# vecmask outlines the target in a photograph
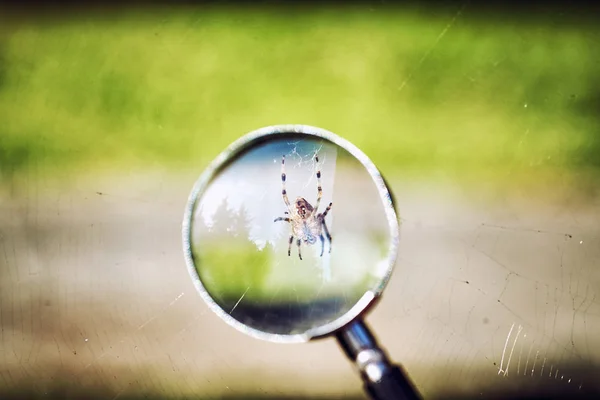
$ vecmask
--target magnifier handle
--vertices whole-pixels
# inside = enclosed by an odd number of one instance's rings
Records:
[[[347,355],[356,365],[360,371],[367,392],[373,400],[414,400],[422,399],[401,367],[391,364],[363,321],[355,321],[345,329],[337,334],[337,339]]]
[[[400,366],[392,366],[387,373],[382,376],[381,380],[374,382],[364,378],[366,391],[367,391],[373,400],[415,400],[420,398],[402,370]]]

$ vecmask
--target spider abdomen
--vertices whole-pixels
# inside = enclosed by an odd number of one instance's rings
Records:
[[[313,232],[309,226],[305,222],[303,231],[304,235],[304,241],[311,245],[317,242],[317,238],[313,233]]]
[[[320,227],[317,220],[313,219],[311,219],[300,222],[292,222],[293,228],[292,226],[294,236],[300,239],[304,242],[308,244],[312,244],[316,243],[321,233]]]

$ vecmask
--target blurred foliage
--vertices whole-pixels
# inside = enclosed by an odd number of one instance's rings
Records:
[[[199,271],[200,277],[213,298],[217,299],[222,305],[227,305],[231,302],[229,309],[235,306],[241,295],[247,292],[249,298],[254,300],[268,298],[270,291],[265,286],[265,281],[270,268],[271,251],[269,247],[263,251],[257,251],[256,246],[248,240],[242,239],[235,241],[231,239],[222,243],[211,243],[204,247],[202,254],[195,252],[194,257],[203,266]]]
[[[151,166],[204,168],[225,146],[247,132],[263,126],[284,123],[299,123],[323,127],[345,137],[364,150],[387,173],[440,170],[460,174],[508,170],[529,172],[545,167],[559,170],[600,166],[599,120],[597,115],[600,54],[596,49],[600,31],[592,26],[558,25],[550,21],[498,20],[456,9],[425,13],[410,9],[372,9],[356,7],[305,10],[210,8],[178,8],[95,17],[83,14],[70,18],[5,25],[0,42],[0,174],[6,178],[33,168],[41,175],[86,168],[127,168]]]

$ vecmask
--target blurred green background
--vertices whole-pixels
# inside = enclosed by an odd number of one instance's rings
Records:
[[[3,12],[0,47],[0,175],[14,184],[24,172],[42,179],[76,171],[154,167],[168,168],[203,167],[231,142],[248,131],[282,122],[316,125],[340,134],[362,148],[386,174],[441,172],[452,179],[484,176],[500,180],[532,179],[535,174],[591,171],[600,166],[599,103],[600,31],[591,24],[572,23],[559,12],[496,15],[493,11],[481,12],[462,5],[396,7],[382,3],[347,6],[299,7],[144,7],[63,14]]]
[[[401,7],[381,1],[351,5],[255,6],[133,6],[110,10],[95,6],[90,8],[20,9],[0,7],[0,192],[30,186],[37,192],[22,197],[23,229],[7,229],[3,238],[15,254],[33,254],[43,233],[68,249],[54,267],[40,267],[40,278],[31,279],[31,288],[38,284],[66,305],[82,304],[80,320],[63,317],[63,325],[44,336],[33,336],[32,343],[51,343],[44,363],[22,374],[24,385],[16,377],[5,386],[21,385],[11,398],[32,398],[28,391],[40,378],[34,394],[47,398],[40,385],[56,384],[52,363],[65,355],[55,342],[60,331],[84,322],[71,333],[79,339],[86,329],[102,334],[114,327],[113,343],[123,343],[120,334],[132,336],[134,345],[156,350],[163,342],[147,340],[169,330],[156,325],[138,333],[154,316],[167,304],[182,306],[182,332],[198,303],[182,296],[177,274],[165,273],[161,262],[139,263],[142,246],[158,248],[171,240],[179,247],[168,256],[179,257],[180,208],[156,203],[164,220],[156,218],[159,229],[131,217],[148,211],[140,200],[118,196],[118,185],[95,188],[106,192],[88,206],[68,206],[74,197],[47,196],[61,206],[43,208],[37,197],[38,182],[55,181],[70,186],[79,174],[89,183],[91,174],[123,174],[143,170],[193,171],[196,176],[223,149],[246,132],[268,125],[288,123],[316,125],[345,137],[367,153],[387,177],[443,177],[479,190],[484,186],[525,188],[541,183],[529,192],[541,197],[554,190],[568,193],[571,182],[592,194],[600,190],[597,177],[600,170],[600,31],[597,16],[583,9],[577,12],[544,6],[498,10],[459,2],[410,3]],[[96,381],[95,370],[74,383],[70,377],[65,385],[74,398],[80,385],[90,399],[88,381],[120,390],[101,397],[136,398],[142,384],[130,386],[129,376],[108,362],[97,371],[109,371],[104,382]],[[89,298],[111,307],[106,295],[92,290],[103,279],[136,295],[146,288],[153,296],[113,297],[116,306],[90,322]],[[2,290],[16,310],[26,275],[6,273]],[[124,268],[119,251],[106,252],[112,237],[130,251]],[[83,287],[48,280],[63,273],[86,283]],[[166,372],[153,367],[151,372],[170,379],[179,374],[168,357]],[[123,315],[140,322],[129,330],[118,331]],[[57,212],[57,225],[39,223],[37,209],[41,218]],[[99,254],[108,254],[100,269],[87,261]],[[108,215],[117,221],[107,221],[105,233],[91,234]],[[88,230],[70,230],[77,220],[91,223]],[[14,311],[12,324],[31,317]],[[168,349],[179,349],[190,344],[181,338]],[[9,375],[22,367],[18,362],[10,364]],[[144,360],[150,364],[160,361],[153,353]],[[29,258],[13,267],[29,269]],[[14,331],[8,343],[23,341]],[[232,374],[225,357],[221,369]],[[118,214],[120,203],[130,219]],[[189,334],[204,334],[203,326]],[[208,359],[200,351],[194,360]],[[86,370],[73,362],[73,371]],[[64,398],[61,387],[54,398]],[[581,280],[590,279],[580,268]],[[215,329],[214,339],[223,334]]]

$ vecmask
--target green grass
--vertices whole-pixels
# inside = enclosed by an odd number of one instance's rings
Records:
[[[264,287],[265,280],[270,268],[271,253],[270,248],[258,252],[256,246],[246,239],[233,242],[230,240],[223,244],[211,242],[206,244],[203,252],[195,252],[195,258],[201,267],[198,271],[203,282],[212,297],[216,298],[223,303],[233,300],[233,304],[245,293],[250,291],[249,298],[262,300],[268,297],[271,291]]]
[[[0,43],[0,175],[13,179],[34,168],[40,178],[66,171],[112,167],[202,168],[228,144],[250,130],[278,123],[304,123],[332,130],[358,145],[387,173],[442,170],[457,174],[506,174],[507,170],[527,173],[541,169],[574,170],[600,166],[599,120],[593,111],[598,104],[600,53],[596,51],[600,30],[594,28],[559,26],[539,21],[488,20],[467,10],[450,25],[455,12],[421,14],[408,10],[370,10],[358,8],[288,12],[275,10],[185,9],[144,13],[125,13],[109,18],[76,17],[53,21],[21,23],[5,26]]]
[[[244,293],[244,299],[260,302],[288,302],[292,297],[294,302],[303,301],[311,302],[318,298],[325,299],[339,294],[341,292],[359,297],[363,295],[367,289],[371,289],[380,281],[367,272],[360,281],[345,285],[343,281],[327,283],[324,282],[320,271],[315,270],[320,264],[316,262],[311,263],[311,257],[305,253],[306,265],[302,271],[277,261],[272,247],[268,245],[262,251],[258,251],[255,244],[242,237],[238,239],[228,238],[201,241],[194,249],[194,257],[201,280],[212,297],[217,299],[223,304],[231,303],[232,307]],[[382,254],[387,253],[387,246],[381,246]],[[290,262],[284,255],[283,262]],[[339,262],[332,268],[340,268]]]

